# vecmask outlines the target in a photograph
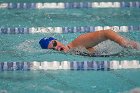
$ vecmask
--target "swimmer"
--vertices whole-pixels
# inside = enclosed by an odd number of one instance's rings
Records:
[[[109,40],[113,41],[117,43],[121,46],[125,48],[130,48],[140,50],[139,44],[138,43],[134,41],[128,40],[118,34],[112,30],[110,29],[106,30],[103,30],[92,32],[82,34],[75,39],[73,41],[66,45],[63,44],[56,39],[52,37],[46,38],[46,37],[41,39],[39,42],[40,45],[42,49],[53,49],[58,51],[62,51],[66,53],[71,49],[77,48],[78,47],[82,47],[82,48],[87,50],[89,55],[93,55],[95,53],[96,49],[94,47],[98,44],[104,41]]]

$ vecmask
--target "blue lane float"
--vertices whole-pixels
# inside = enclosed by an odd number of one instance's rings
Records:
[[[11,28],[1,27],[0,30],[0,34],[28,34],[32,33],[30,34],[37,33],[68,33],[83,32],[93,32],[99,30],[112,29],[116,32],[127,32],[136,31],[140,31],[140,26],[110,26],[112,27],[108,26],[83,26],[79,27],[33,27],[29,28],[25,27],[19,27]]]
[[[25,70],[23,71],[27,70],[30,70],[30,63],[26,62],[0,62],[0,71],[8,71],[21,70]]]
[[[125,8],[129,7],[132,8],[132,7],[136,8],[140,8],[140,2],[136,1],[137,2],[70,2],[62,3],[64,2],[54,3],[56,2],[52,3],[46,3],[48,2],[44,3],[0,3],[0,8],[4,8],[15,9],[41,9],[50,8],[54,8],[63,9],[61,8],[65,9],[78,8],[112,8],[110,7],[115,8]]]
[[[35,9],[36,8],[36,4],[34,3],[8,3],[7,8],[12,9]]]
[[[39,70],[86,70],[103,71],[107,71],[119,69],[139,69],[140,67],[140,62],[137,60],[126,61],[128,60],[121,61],[118,61],[114,60],[109,62],[107,61],[90,61],[92,62],[86,61],[82,62],[74,61],[71,62],[67,61],[57,62],[59,61],[47,62],[48,61],[40,62],[35,62],[37,61],[31,62],[0,62],[0,71],[22,71]]]

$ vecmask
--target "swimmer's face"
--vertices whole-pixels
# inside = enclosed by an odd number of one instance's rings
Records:
[[[65,47],[62,43],[57,40],[53,40],[49,43],[48,48],[48,49],[52,49],[60,51],[64,51]]]

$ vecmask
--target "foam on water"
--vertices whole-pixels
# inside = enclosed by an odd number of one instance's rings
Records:
[[[39,47],[35,45],[37,41],[38,43],[38,40],[26,40],[15,47],[18,48],[16,49],[26,52],[34,53],[37,52],[43,52],[43,50],[36,49]]]
[[[0,93],[8,93],[8,91],[6,90],[0,90]]]
[[[25,53],[31,53],[35,54],[36,53],[51,54],[55,53],[67,55],[69,54],[89,56],[88,53],[89,55],[89,53],[87,49],[83,47],[79,47],[71,49],[68,52],[68,54],[58,51],[56,51],[49,49],[45,49],[45,50],[40,48],[39,43],[38,45],[38,40],[25,40],[25,41],[17,45],[16,48],[17,50]],[[136,54],[140,54],[137,50],[137,52],[134,49],[126,49],[122,47],[118,44],[112,41],[108,40],[105,41],[95,46],[96,51],[95,52],[93,56],[96,55],[94,56],[106,55],[104,56],[109,55],[120,54],[124,56],[128,55],[132,55],[133,54],[134,56],[135,52],[137,53]],[[62,42],[62,43],[66,44],[69,43],[65,40],[64,39],[66,38],[62,37],[60,38]]]
[[[95,47],[96,50],[93,56],[96,55],[94,56],[99,55],[111,55],[119,53],[123,50],[123,48],[117,44],[112,41],[108,40],[106,41],[105,41],[101,43],[96,46]],[[81,55],[85,55],[85,56],[89,53],[87,49],[83,47],[76,47],[78,48],[71,49],[70,48],[69,53],[74,54]]]
[[[105,41],[101,43],[96,46],[95,45],[96,50],[95,54],[98,55],[110,55],[120,53],[123,49],[121,46],[116,43],[112,42],[114,41],[106,40],[108,41]]]

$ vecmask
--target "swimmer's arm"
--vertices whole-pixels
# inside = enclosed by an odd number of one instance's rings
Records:
[[[89,55],[94,55],[95,51],[95,48],[93,47],[89,48],[86,49],[89,51]]]
[[[80,46],[78,47],[69,49],[67,52],[63,51],[66,53],[70,53],[78,55],[82,55],[87,56],[85,55],[90,56],[94,55],[95,49],[93,48],[87,48]]]
[[[91,47],[91,48],[85,48],[83,47],[83,49],[84,51],[83,52],[79,52],[81,55],[93,56],[95,54],[95,48],[94,47]],[[84,49],[85,49],[85,50]]]

